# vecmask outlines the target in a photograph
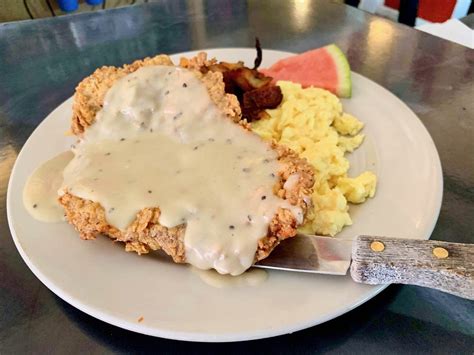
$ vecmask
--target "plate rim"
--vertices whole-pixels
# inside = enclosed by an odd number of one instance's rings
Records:
[[[390,285],[375,285],[359,299],[348,307],[341,307],[337,311],[311,321],[302,322],[280,328],[270,329],[248,333],[243,332],[225,333],[214,335],[206,333],[170,330],[165,330],[125,321],[118,317],[112,316],[94,307],[90,307],[58,287],[34,265],[21,245],[12,221],[12,193],[11,186],[17,171],[17,163],[25,152],[25,148],[34,134],[45,122],[47,118],[73,98],[73,95],[65,100],[48,113],[40,123],[33,131],[23,145],[16,159],[10,175],[7,187],[6,209],[9,229],[16,248],[27,266],[40,281],[57,296],[67,303],[92,317],[121,328],[141,334],[175,340],[202,342],[228,342],[247,341],[274,337],[289,334],[327,322],[353,310],[376,296]],[[435,229],[441,210],[444,192],[444,184],[442,166],[438,151],[431,135],[421,119],[406,103],[389,90],[373,80],[352,70],[351,73],[369,81],[380,89],[388,93],[400,104],[412,113],[425,132],[435,160],[439,186],[438,197],[434,204],[436,212],[428,228],[428,238],[422,239],[429,239]],[[206,52],[213,51],[247,51],[256,49],[248,47],[216,47],[169,54],[171,56],[180,56],[191,55],[202,51]],[[292,55],[297,53],[274,49],[263,49],[264,53],[269,52]]]

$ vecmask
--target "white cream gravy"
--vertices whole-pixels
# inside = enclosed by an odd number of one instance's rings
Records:
[[[192,267],[192,272],[198,276],[206,284],[215,288],[224,288],[251,287],[255,287],[260,285],[266,281],[268,277],[268,272],[262,269],[252,268],[239,275],[235,276],[229,275],[224,275],[220,274],[214,270],[203,270]]]
[[[64,220],[64,210],[58,201],[58,193],[63,181],[62,173],[64,169],[74,156],[71,151],[67,151],[49,160],[36,169],[28,179],[23,190],[23,203],[28,212],[36,219],[43,222],[59,222]]]
[[[134,220],[137,212],[145,207],[159,207],[161,211],[160,224],[170,227],[185,223],[186,229],[184,240],[187,262],[201,269],[215,268],[219,273],[239,275],[252,265],[258,242],[267,232],[269,223],[279,207],[288,208],[301,220],[302,211],[274,195],[273,188],[277,181],[279,166],[276,153],[256,135],[243,129],[224,116],[211,100],[204,84],[190,71],[181,68],[165,66],[148,66],[128,75],[115,83],[106,95],[103,109],[97,114],[96,122],[86,130],[83,138],[73,149],[75,156],[63,172],[64,180],[61,191],[67,191],[82,198],[98,202],[103,206],[109,223],[123,231]]]

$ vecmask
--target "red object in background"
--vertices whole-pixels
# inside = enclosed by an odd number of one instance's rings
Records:
[[[385,6],[392,8],[396,10],[398,10],[400,5],[400,0],[385,0]]]
[[[455,6],[457,1],[455,0],[419,0],[418,17],[419,17],[431,22],[444,22],[451,18]],[[400,5],[400,0],[385,0],[385,6],[398,10]]]

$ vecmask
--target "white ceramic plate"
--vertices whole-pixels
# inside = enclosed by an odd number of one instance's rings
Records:
[[[68,149],[73,139],[62,134],[68,129],[71,115],[71,98],[53,111],[32,134],[19,154],[10,179],[7,199],[8,219],[15,244],[26,263],[38,278],[57,295],[80,310],[111,324],[140,333],[172,339],[217,342],[256,339],[294,332],[332,319],[358,306],[383,290],[384,286],[373,287],[354,283],[349,277],[328,276],[270,271],[267,281],[260,285],[228,288],[214,288],[205,283],[186,266],[174,264],[165,258],[156,256],[141,256],[123,251],[123,247],[104,237],[93,241],[82,241],[72,227],[65,223],[49,224],[39,222],[31,218],[22,204],[22,189],[27,178],[40,163]],[[338,237],[349,238],[362,234],[428,239],[436,222],[442,200],[442,177],[440,161],[431,137],[414,113],[401,101],[382,87],[358,74],[353,73],[353,98],[344,101],[344,109],[364,121],[366,141],[350,158],[352,165],[350,173],[355,174],[367,169],[375,171],[379,179],[377,195],[365,204],[351,207],[354,225],[344,230]],[[208,51],[209,55],[228,61],[244,60],[251,66],[256,52],[250,49],[217,49]],[[264,51],[263,68],[290,54],[277,51]]]

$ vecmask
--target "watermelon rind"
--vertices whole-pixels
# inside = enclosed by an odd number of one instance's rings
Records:
[[[325,48],[332,58],[333,58],[338,76],[338,84],[336,90],[336,94],[340,97],[346,98],[350,98],[352,93],[351,71],[349,63],[346,57],[339,47],[334,44],[332,44],[325,47]]]

